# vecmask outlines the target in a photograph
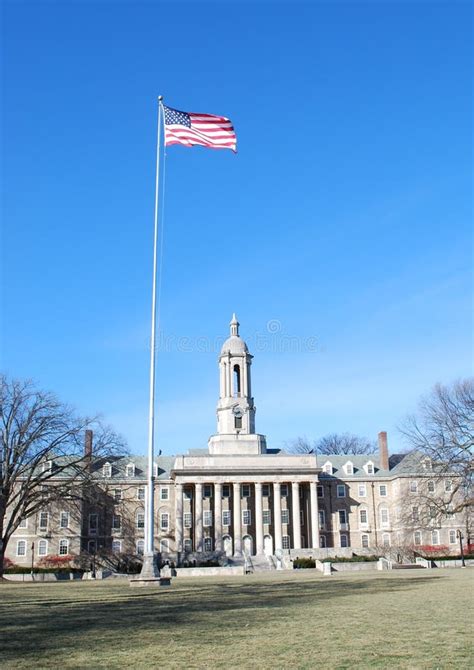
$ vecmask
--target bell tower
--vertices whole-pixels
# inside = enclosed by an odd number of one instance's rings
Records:
[[[253,398],[251,394],[251,365],[253,356],[249,352],[246,344],[239,334],[239,323],[234,313],[230,325],[230,337],[224,342],[219,357],[219,370],[220,390],[217,408],[217,434],[211,437],[209,443],[210,453],[239,453],[250,454],[263,453],[266,449],[264,436],[255,434],[255,407]]]

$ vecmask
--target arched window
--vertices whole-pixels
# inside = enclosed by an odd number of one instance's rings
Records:
[[[27,545],[25,540],[19,540],[17,543],[17,548],[16,555],[20,557],[21,556],[26,556],[26,549]]]
[[[133,463],[129,463],[126,467],[126,476],[129,477],[134,477],[135,475],[135,466]]]
[[[432,545],[439,545],[440,542],[439,537],[439,531],[437,530],[433,530],[431,536],[432,534]]]
[[[112,467],[110,463],[108,462],[107,462],[103,465],[102,472],[104,478],[110,478],[112,475]]]
[[[144,553],[144,549],[145,545],[144,540],[138,540],[136,544],[136,551],[138,555],[143,555]]]
[[[382,536],[382,543],[384,547],[390,547],[391,543],[390,538],[390,534],[388,533],[384,533]]]
[[[367,534],[363,534],[361,537],[361,543],[363,548],[368,548],[369,546],[369,537]]]
[[[240,397],[241,393],[241,380],[240,367],[237,363],[233,368],[233,396],[236,397]]]

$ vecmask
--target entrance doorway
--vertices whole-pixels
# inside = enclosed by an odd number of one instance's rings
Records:
[[[223,546],[226,556],[231,557],[233,554],[232,538],[228,535],[224,535],[226,536],[223,536]]]
[[[243,551],[245,556],[249,556],[253,555],[253,541],[251,536],[246,534],[243,538]]]
[[[269,556],[273,555],[273,541],[271,536],[269,535],[265,535],[264,538],[264,551],[265,555]]]

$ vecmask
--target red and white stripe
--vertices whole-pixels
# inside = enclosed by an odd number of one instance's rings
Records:
[[[199,145],[212,148],[229,148],[236,152],[236,135],[231,121],[225,117],[203,114],[189,113],[191,124],[191,128],[180,124],[165,124],[165,145],[181,144],[188,146]]]

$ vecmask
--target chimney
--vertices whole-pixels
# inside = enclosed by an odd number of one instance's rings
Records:
[[[387,431],[382,431],[378,433],[378,442],[379,452],[380,468],[383,470],[389,470],[389,458],[387,442]]]
[[[93,445],[93,431],[88,428],[85,432],[84,451],[84,455],[88,469],[90,469],[92,461]]]

